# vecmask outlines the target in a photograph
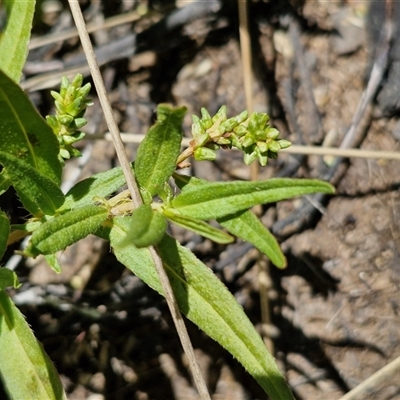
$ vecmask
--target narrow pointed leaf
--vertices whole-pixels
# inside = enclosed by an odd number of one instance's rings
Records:
[[[250,210],[242,211],[219,218],[216,220],[231,233],[236,236],[252,244],[260,251],[266,255],[271,261],[275,265],[279,268],[286,268],[286,260],[275,237],[272,234]],[[206,185],[208,182],[202,179],[175,174],[174,175],[175,181],[180,189],[184,192]]]
[[[64,196],[59,186],[46,176],[40,173],[24,160],[21,160],[10,154],[0,151],[0,162],[4,167],[6,171],[6,175],[13,184],[25,207],[34,215],[38,214],[39,210],[48,215],[54,215],[56,210],[64,203]]]
[[[322,181],[309,179],[272,178],[265,181],[248,182],[248,181],[214,182],[203,185],[184,191],[173,199],[171,203],[171,208],[174,208],[183,215],[205,220],[212,219],[216,219],[243,210],[248,209],[255,205],[269,203],[291,198],[302,195],[320,192],[329,194],[334,193],[334,188],[328,183]]]
[[[157,121],[149,130],[145,138],[139,146],[135,163],[135,173],[139,186],[143,188],[149,192],[152,197],[162,190],[164,184],[172,174],[176,167],[176,161],[179,155],[182,137],[182,124],[186,109],[185,107],[173,108],[165,104],[160,104],[157,108]]]
[[[56,254],[49,254],[44,256],[46,260],[46,261],[53,270],[55,272],[58,274],[61,273],[61,267],[57,259]]]
[[[261,252],[267,256],[276,267],[281,268],[286,268],[286,260],[278,243],[274,236],[250,210],[242,211],[220,218],[216,220],[231,233],[240,238],[253,245]]]
[[[9,187],[10,187],[10,183],[8,179],[5,176],[4,169],[1,173],[0,171],[0,195],[1,195],[6,192]]]
[[[34,231],[27,247],[24,252],[27,256],[31,256],[35,257],[40,254],[49,255],[53,254],[60,250],[64,250],[68,246],[96,231],[107,218],[109,213],[107,208],[103,206],[89,205],[74,209],[63,214],[52,218],[44,223]]]
[[[191,218],[186,216],[182,216],[178,213],[177,213],[172,209],[165,209],[164,214],[170,221],[184,228],[194,232],[211,240],[217,243],[226,244],[231,243],[235,240],[232,236],[212,226],[204,221],[197,219]]]
[[[214,274],[187,249],[166,234],[157,247],[169,277],[181,311],[201,329],[224,347],[243,364],[269,395],[272,399],[293,400],[292,395],[272,356],[268,352],[262,340],[236,300]],[[161,294],[163,293],[149,250],[145,248],[139,249],[131,244],[123,246],[123,239],[129,231],[129,224],[124,217],[116,217],[107,229],[101,228],[101,237],[109,239],[118,260],[150,286]]]
[[[4,71],[14,82],[19,83],[22,74],[22,70],[26,60],[28,52],[28,45],[31,33],[32,23],[35,10],[35,0],[26,1],[10,0],[5,0],[7,15],[7,24],[5,30],[0,37],[0,69]]]
[[[87,205],[93,203],[93,198],[99,197],[104,198],[108,197],[119,189],[125,185],[125,178],[121,168],[119,166],[108,171],[96,174],[79,182],[73,187],[68,192],[65,196],[65,202],[59,211],[62,211]]]
[[[58,159],[59,147],[58,141],[52,130],[46,122],[38,113],[22,89],[1,71],[0,73],[0,151],[6,152],[27,163],[34,169],[56,183],[60,183],[62,170],[61,165]],[[22,4],[28,4],[25,2],[19,2]]]
[[[16,289],[23,285],[19,282],[17,274],[15,272],[4,267],[0,267],[0,290],[4,289],[8,287],[12,287]]]
[[[7,242],[10,230],[10,225],[9,220],[6,214],[0,210],[0,261],[3,256],[7,247]]]
[[[0,359],[2,360],[0,364],[0,375],[6,390],[12,399],[47,400],[62,400],[66,398],[60,379],[54,366],[46,354],[41,345],[34,336],[26,321],[23,316],[7,295],[5,291],[0,290]]]

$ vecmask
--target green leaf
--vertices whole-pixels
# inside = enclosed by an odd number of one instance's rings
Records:
[[[16,289],[23,285],[19,282],[17,274],[15,272],[3,267],[4,268],[0,268],[0,290],[4,289],[8,287],[12,287]]]
[[[180,150],[182,135],[182,122],[187,109],[184,107],[174,109],[164,103],[157,106],[157,121],[149,130],[138,149],[135,164],[135,170],[136,178],[140,187],[148,191],[152,197],[158,193],[162,189],[164,184],[172,174],[176,167],[176,163]]]
[[[5,177],[5,172],[4,170],[0,172],[0,195],[1,195],[6,192],[10,185],[10,184],[9,180]]]
[[[28,45],[31,33],[32,23],[35,10],[35,0],[26,1],[10,0],[5,0],[8,21],[5,30],[0,37],[0,69],[4,71],[12,80],[18,83],[21,77],[23,67],[25,63],[28,52]]]
[[[94,198],[98,197],[105,198],[112,194],[125,185],[125,178],[121,168],[119,166],[108,171],[96,174],[79,182],[73,187],[68,192],[65,196],[66,198],[64,203],[59,211],[62,211],[87,205],[92,203]]]
[[[161,239],[165,232],[167,227],[167,223],[165,217],[159,212],[153,210],[150,205],[141,205],[133,211],[131,217],[124,217],[130,220],[130,228],[128,233],[121,244],[122,246],[127,245],[131,242],[138,248],[146,247],[157,244]]]
[[[228,234],[216,228],[201,220],[192,218],[186,216],[182,216],[173,209],[165,209],[164,214],[167,218],[175,224],[194,232],[207,238],[217,243],[225,244],[234,242],[234,238]]]
[[[277,241],[273,235],[251,211],[248,210],[242,211],[217,219],[218,222],[231,233],[240,238],[253,245],[261,252],[267,256],[275,266],[282,269],[286,267],[286,260]]]
[[[68,246],[96,231],[107,218],[109,212],[107,208],[103,206],[87,205],[82,207],[69,211],[64,214],[54,217],[45,222],[38,228],[34,231],[27,247],[24,252],[28,256],[36,257],[38,254],[50,255],[64,249]]]
[[[220,182],[211,182],[197,187],[193,186],[189,190],[185,190],[173,199],[170,205],[183,215],[204,220],[215,219],[243,210],[248,209],[255,205],[269,203],[291,198],[302,195],[320,192],[329,194],[334,193],[334,188],[328,183],[322,181],[309,179],[272,178],[268,180],[252,182],[244,181]]]
[[[235,356],[273,399],[292,400],[292,395],[272,356],[268,352],[262,340],[236,300],[227,289],[210,270],[187,249],[165,234],[162,240],[157,247],[169,277],[181,311],[202,330],[228,350],[231,354]],[[101,237],[109,239],[118,260],[156,291],[163,293],[150,253],[147,248],[138,249],[132,244],[121,246],[124,237],[128,234],[130,227],[129,221],[122,217],[115,217],[107,228],[103,227],[99,233]]]
[[[0,375],[10,398],[17,399],[42,400],[58,400],[66,398],[60,379],[54,366],[44,351],[41,345],[34,336],[26,321],[23,316],[3,290],[0,290],[0,358],[2,361],[0,364]]]
[[[7,242],[10,230],[10,225],[9,220],[6,214],[0,210],[0,261],[3,256],[6,250],[7,246]]]
[[[29,164],[25,161],[5,152],[0,151],[0,162],[6,170],[6,175],[12,183],[21,199],[24,205],[33,215],[37,215],[40,209],[45,214],[50,215],[54,215],[56,210],[64,203],[64,196],[57,184],[36,170]]]
[[[282,252],[278,243],[275,238],[271,233],[251,211],[247,210],[246,211],[242,211],[219,218],[216,220],[231,233],[240,238],[252,244],[260,251],[266,255],[271,261],[275,265],[279,268],[286,268],[286,260]],[[198,187],[206,185],[208,181],[202,179],[175,174],[174,175],[175,181],[180,188],[185,192]]]
[[[42,117],[38,113],[22,89],[0,70],[0,150],[14,156],[28,164],[34,169],[56,183],[60,185],[62,168],[58,159],[59,147],[58,141],[52,130]],[[28,2],[20,2],[22,6]]]
[[[61,267],[57,259],[56,254],[49,254],[44,256],[46,260],[46,261],[53,270],[55,272],[58,274],[61,273]]]

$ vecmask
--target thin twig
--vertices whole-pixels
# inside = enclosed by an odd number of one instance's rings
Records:
[[[98,31],[98,30],[107,29],[139,20],[142,16],[136,11],[133,11],[115,16],[105,19],[103,23],[99,24],[97,21],[89,23],[86,26],[87,32],[92,33]],[[64,41],[78,36],[78,32],[76,28],[72,28],[63,31],[42,36],[34,38],[30,41],[29,46],[29,51],[46,45]]]
[[[85,22],[78,1],[68,0],[71,10],[90,69],[99,98],[113,141],[130,193],[133,202],[136,208],[142,204],[140,192],[132,172],[131,165],[126,155],[117,124],[114,118],[112,110],[104,85],[89,36],[85,26]],[[154,263],[175,325],[184,350],[189,360],[189,364],[195,383],[200,395],[201,399],[208,400],[210,397],[199,367],[194,354],[193,348],[171,286],[161,260],[153,247],[150,247],[150,252]]]
[[[397,358],[379,370],[341,398],[340,400],[348,400],[365,399],[369,394],[377,389],[378,385],[393,376],[397,375],[400,370],[400,357]]]
[[[282,153],[312,155],[323,156],[332,156],[346,158],[384,159],[391,160],[400,160],[400,152],[394,151],[371,150],[359,149],[351,149],[331,147],[308,146],[302,145],[292,145],[288,148],[281,150]],[[122,133],[122,139],[124,143],[139,143],[144,139],[145,135],[141,134],[127,133]],[[104,134],[88,134],[84,139],[91,140],[105,140],[112,141],[110,133],[106,133]],[[189,147],[189,142],[193,139],[184,138],[182,141],[182,147]]]

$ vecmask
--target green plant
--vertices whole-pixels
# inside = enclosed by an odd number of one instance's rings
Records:
[[[203,109],[201,118],[193,117],[193,140],[188,149],[181,153],[182,123],[187,108],[160,104],[157,109],[157,121],[148,131],[131,166],[144,204],[136,208],[127,190],[115,195],[126,183],[121,168],[114,168],[81,181],[65,194],[60,189],[62,165],[65,159],[80,154],[71,145],[84,136],[79,130],[86,122],[82,116],[90,102],[87,97],[91,86],[82,86],[82,77],[78,75],[71,83],[63,77],[60,93],[53,92],[57,114],[43,120],[17,84],[8,76],[9,68],[0,73],[0,163],[3,168],[0,174],[0,195],[12,185],[31,216],[25,224],[12,226],[4,213],[0,212],[0,254],[4,253],[7,245],[24,236],[32,235],[22,254],[32,257],[43,254],[52,268],[59,272],[57,253],[91,233],[108,240],[116,258],[151,287],[163,295],[163,291],[149,247],[154,246],[163,263],[182,313],[236,357],[273,399],[292,399],[291,392],[260,337],[232,295],[208,268],[189,250],[166,233],[168,222],[177,224],[219,243],[231,243],[236,236],[251,243],[281,269],[287,264],[276,240],[251,211],[251,207],[316,192],[333,193],[334,189],[327,183],[314,180],[275,179],[253,182],[211,182],[180,174],[179,169],[184,167],[187,158],[193,155],[198,160],[213,159],[218,148],[235,147],[244,152],[244,160],[247,165],[257,159],[263,165],[289,143],[279,138],[279,133],[268,124],[268,115],[257,112],[249,116],[246,112],[229,119],[223,106],[213,118]],[[0,374],[10,395],[15,398],[60,398],[64,396],[60,381],[51,363],[34,337],[27,324],[4,290],[8,286],[18,287],[16,273],[0,268],[0,356],[13,352],[13,358],[1,357]],[[210,225],[209,220],[216,220],[223,229]],[[172,190],[171,181],[181,190]]]

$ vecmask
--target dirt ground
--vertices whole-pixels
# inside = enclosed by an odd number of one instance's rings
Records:
[[[259,285],[260,268],[255,251],[239,241],[224,248],[192,234],[176,229],[174,233],[210,267],[230,289],[261,333],[266,309],[270,311],[270,333],[277,362],[286,375],[297,400],[336,400],[400,355],[400,193],[400,161],[368,158],[343,159],[333,172],[334,158],[284,154],[259,171],[259,177],[281,176],[325,178],[330,175],[338,193],[330,198],[310,197],[261,208],[261,218],[277,236],[289,261],[286,271],[267,266],[270,278],[267,292]],[[63,272],[56,276],[41,259],[24,261],[7,254],[6,264],[14,263],[24,285],[13,296],[59,371],[71,400],[89,399],[186,400],[197,399],[165,301],[122,267],[99,238],[90,237],[61,254]],[[251,2],[250,15],[254,71],[253,110],[269,112],[273,123],[293,144],[320,145],[329,138],[330,146],[339,146],[355,119],[357,107],[370,79],[371,67],[381,53],[376,40],[379,9],[368,15],[368,2],[326,2],[314,0]],[[112,54],[102,69],[122,132],[144,133],[151,124],[156,103],[168,102],[189,107],[185,128],[188,133],[191,113],[199,115],[201,106],[213,113],[225,103],[231,116],[246,109],[238,35],[237,7],[227,4],[217,11],[218,2],[210,2],[208,11],[197,14],[172,31],[162,24],[151,30],[169,11],[153,0],[154,11],[136,22],[91,34],[97,47],[116,44],[119,39],[137,32],[136,53]],[[267,399],[262,390],[232,357],[188,322],[189,331],[214,400]],[[356,126],[356,145],[363,150],[396,151],[400,144],[399,100],[391,109],[384,94],[391,77],[386,73],[380,81],[378,102],[375,95]],[[59,77],[81,51],[75,38],[31,50],[23,84],[42,113],[49,113],[49,88],[34,79],[43,76],[52,83],[44,67],[55,68],[51,62],[61,62]],[[69,162],[65,174],[65,186],[116,165],[115,153],[108,142],[87,140],[82,145],[83,158]],[[193,163],[192,173],[210,180],[250,179],[250,169],[242,163],[240,153],[221,151],[216,162]],[[139,1],[87,2],[83,4],[88,20],[95,21],[137,9]],[[382,383],[362,395],[361,399],[388,400],[400,399],[399,374],[393,373]],[[38,29],[36,38],[71,25],[66,4],[61,8]],[[106,130],[97,99],[88,113],[87,133],[101,133]],[[12,192],[0,199],[1,205],[16,221],[20,216]],[[127,144],[128,154],[133,159],[137,144]],[[389,58],[389,69],[400,57],[393,52]],[[181,1],[182,9],[194,3]]]

